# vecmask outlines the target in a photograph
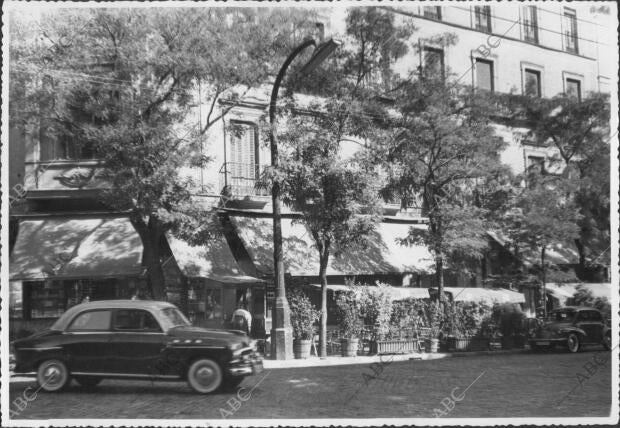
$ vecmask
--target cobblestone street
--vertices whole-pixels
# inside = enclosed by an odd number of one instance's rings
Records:
[[[141,382],[105,380],[91,392],[84,393],[74,382],[65,392],[53,394],[40,392],[16,417],[33,419],[64,418],[195,418],[203,419],[240,418],[303,418],[448,417],[556,417],[607,416],[611,405],[610,353],[592,350],[570,355],[564,351],[490,356],[473,356],[426,361],[410,361],[385,364],[374,373],[369,365],[359,365],[268,370],[243,382],[241,391],[203,396],[192,393],[185,383]],[[32,383],[13,383],[10,389],[12,402]]]

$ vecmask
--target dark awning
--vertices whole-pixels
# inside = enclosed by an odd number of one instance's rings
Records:
[[[264,282],[259,279],[245,274],[240,268],[230,249],[223,232],[222,228],[214,223],[214,228],[211,232],[211,238],[208,242],[198,246],[191,246],[189,243],[170,234],[167,235],[168,243],[174,258],[178,266],[185,276],[192,278],[205,278],[224,283],[235,283],[239,284],[258,283]]]
[[[367,248],[352,248],[337,257],[331,256],[327,271],[327,275],[344,275],[383,274],[413,272],[428,272],[433,266],[432,256],[425,246],[418,245],[408,246],[399,244],[399,240],[406,237],[410,227],[426,227],[422,225],[406,223],[390,223],[382,222],[372,234]],[[286,272],[296,276],[317,276],[319,271],[319,260],[317,251],[310,233],[300,219],[286,218],[282,220],[283,249]],[[272,219],[268,217],[231,216],[230,219],[258,271],[267,276],[273,271],[273,248]]]
[[[19,224],[18,237],[10,258],[10,280],[39,280],[49,278],[65,279],[76,278],[130,276],[137,276],[141,273],[142,241],[127,217],[100,218],[81,218],[53,217],[55,218],[21,220]]]

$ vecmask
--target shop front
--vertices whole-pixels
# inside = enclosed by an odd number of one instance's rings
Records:
[[[132,297],[146,285],[141,273],[142,243],[127,217],[87,217],[46,216],[22,218],[19,222],[17,239],[10,258],[9,277],[9,292],[10,336],[24,335],[48,326],[68,308],[84,301]]]
[[[181,306],[194,325],[211,328],[231,328],[232,313],[238,308],[245,308],[252,316],[251,334],[255,337],[262,337],[271,329],[271,314],[273,301],[271,292],[266,281],[247,275],[240,268],[232,253],[221,228],[215,225],[209,241],[201,245],[193,246],[187,242],[170,234],[166,238],[173,256],[164,264],[167,272],[178,272],[180,276],[177,281],[179,289],[187,289],[168,299]],[[183,293],[186,293],[187,303],[183,302]],[[173,284],[175,279],[166,279]]]

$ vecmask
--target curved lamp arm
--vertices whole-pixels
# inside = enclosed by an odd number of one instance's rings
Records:
[[[273,126],[275,119],[276,107],[276,103],[279,91],[280,86],[284,76],[291,62],[304,50],[310,46],[315,46],[316,48],[316,43],[314,39],[309,39],[297,47],[287,58],[279,71],[273,86],[270,100],[269,113],[269,117],[273,135]]]

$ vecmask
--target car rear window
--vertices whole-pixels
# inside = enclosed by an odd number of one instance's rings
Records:
[[[92,310],[90,311],[82,312],[73,319],[67,330],[70,331],[96,331],[109,330],[110,326],[111,314],[111,310]]]

